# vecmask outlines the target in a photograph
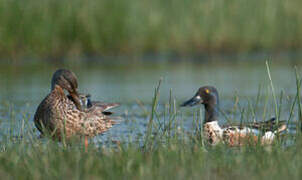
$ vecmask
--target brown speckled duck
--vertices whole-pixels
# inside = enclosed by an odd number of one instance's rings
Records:
[[[193,106],[199,104],[203,104],[205,109],[205,116],[203,128],[204,137],[210,145],[215,145],[219,143],[224,143],[230,146],[241,146],[247,144],[252,145],[259,144],[263,145],[272,144],[275,139],[277,134],[287,129],[285,121],[281,121],[277,124],[274,118],[264,122],[258,123],[260,122],[250,124],[246,126],[228,126],[222,127],[218,124],[219,116],[219,99],[218,92],[216,88],[212,86],[205,86],[200,88],[194,96],[190,99],[182,104],[181,106]]]
[[[73,137],[85,137],[85,148],[88,144],[87,137],[93,137],[106,131],[119,121],[117,118],[109,117],[113,113],[106,111],[120,105],[116,103],[102,103],[90,100],[90,95],[79,94],[77,91],[78,84],[77,79],[74,73],[65,69],[59,69],[53,75],[51,83],[51,91],[42,101],[35,112],[34,121],[35,125],[43,136],[46,132],[54,139],[61,141],[63,137],[67,140]],[[66,90],[69,94],[65,94],[64,90]]]

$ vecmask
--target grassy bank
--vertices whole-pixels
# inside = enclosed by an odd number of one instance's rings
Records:
[[[299,0],[286,1],[278,0],[260,0],[248,1],[232,0],[228,1],[220,0],[209,1],[211,0],[167,1],[156,0],[148,1],[133,0],[129,1],[115,0],[109,1],[53,0],[36,1],[0,0],[0,57],[17,57],[22,56],[45,57],[59,57],[79,55],[132,55],[154,53],[176,53],[183,54],[221,52],[229,51],[234,52],[245,52],[257,50],[278,51],[301,49],[302,45],[302,13],[299,9],[302,4]]]
[[[5,146],[2,142],[0,157],[0,177],[8,179],[62,179],[66,178],[71,179],[172,179],[246,179],[300,179],[301,175],[302,162],[301,141],[292,147],[285,149],[279,146],[274,146],[273,151],[268,151],[260,147],[256,148],[230,149],[223,147],[218,147],[205,151],[202,147],[198,146],[193,147],[187,144],[176,144],[164,147],[160,147],[153,151],[145,152],[136,148],[126,148],[121,150],[117,150],[90,148],[87,154],[82,149],[71,147],[66,149],[52,143],[48,143],[44,145],[38,144],[26,144],[18,142],[16,144]]]

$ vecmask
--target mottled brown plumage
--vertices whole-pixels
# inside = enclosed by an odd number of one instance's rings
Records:
[[[105,111],[109,109],[101,106],[96,103],[92,104],[88,107],[83,108],[82,102],[76,90],[77,86],[77,82],[75,76],[71,71],[65,70],[58,70],[54,75],[52,82],[52,86],[51,91],[43,100],[38,107],[34,117],[34,121],[36,126],[42,135],[48,133],[55,139],[62,140],[64,134],[66,139],[73,137],[92,137],[105,132],[115,124],[119,122],[114,119],[108,116],[108,112]],[[69,93],[69,98],[64,92],[65,88]],[[117,104],[112,104],[111,108],[119,105]],[[70,92],[74,93],[72,96]]]

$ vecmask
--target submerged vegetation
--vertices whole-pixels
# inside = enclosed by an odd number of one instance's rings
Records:
[[[265,120],[271,115],[285,119],[291,127],[287,133],[281,135],[273,146],[247,146],[239,148],[230,148],[222,144],[215,147],[206,146],[203,140],[201,126],[204,113],[198,109],[190,110],[180,109],[171,89],[168,102],[164,103],[160,102],[160,90],[161,80],[155,89],[152,103],[149,107],[139,103],[141,110],[134,115],[130,112],[123,115],[125,119],[125,124],[132,124],[130,128],[142,128],[134,121],[138,115],[145,123],[143,134],[132,137],[123,136],[119,142],[109,138],[104,142],[91,142],[86,153],[81,142],[66,146],[48,139],[39,139],[28,112],[22,112],[9,103],[1,103],[0,115],[8,118],[1,121],[0,164],[0,177],[15,179],[60,179],[64,178],[81,179],[185,179],[241,179],[245,178],[252,179],[300,179],[302,175],[302,140],[299,128],[301,116],[301,107],[300,95],[301,77],[296,69],[296,85],[297,93],[293,96],[289,96],[284,92],[275,92],[273,81],[268,64],[267,69],[269,79],[267,86],[260,86],[258,95],[247,100],[246,105],[241,105],[242,101],[236,93],[232,106],[223,107],[221,112],[222,118],[232,122],[236,119],[242,123],[255,120]],[[192,124],[193,129],[188,129],[183,125],[188,122]],[[19,113],[23,114],[20,119],[16,118]]]
[[[261,50],[268,51],[288,51],[300,49],[302,45],[302,12],[299,8],[302,4],[300,0],[285,1],[281,0],[256,0],[252,1],[230,0],[211,0],[167,1],[155,0],[149,1],[133,0],[129,1],[117,0],[84,1],[80,0],[46,0],[40,1],[30,0],[26,1],[12,0],[0,0],[0,57],[32,57],[45,58],[52,57],[57,58],[66,56],[87,55],[132,55],[158,53],[196,54],[201,53],[224,52],[245,52]]]

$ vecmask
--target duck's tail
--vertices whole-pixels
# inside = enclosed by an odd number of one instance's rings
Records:
[[[287,125],[285,122],[284,124],[280,124],[277,130],[274,131],[275,134],[280,133],[286,130],[287,130]]]
[[[265,134],[262,136],[261,141],[262,144],[272,144],[277,135],[286,130],[287,130],[287,126],[286,121],[279,121],[277,124],[276,119],[277,118],[272,118],[269,120],[264,122],[265,124],[269,123],[270,130],[266,129]]]
[[[93,111],[97,113],[101,113],[103,115],[108,119],[109,119],[112,124],[113,125],[121,123],[124,119],[120,116],[115,116],[117,115],[111,116],[115,113],[111,111],[110,110],[119,106],[121,105],[118,103],[105,103],[97,101],[92,101],[92,107],[88,110],[91,112]]]

